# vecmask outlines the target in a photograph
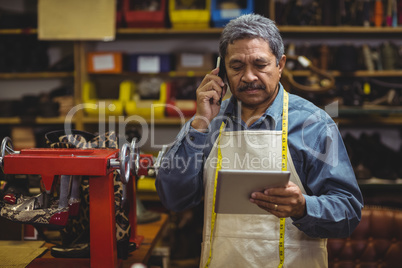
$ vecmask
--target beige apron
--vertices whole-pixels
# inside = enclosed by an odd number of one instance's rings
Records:
[[[204,186],[205,190],[204,205],[204,221],[203,238],[200,267],[205,267],[211,253],[211,259],[208,267],[277,267],[280,261],[279,254],[279,247],[280,223],[277,217],[267,212],[263,215],[217,214],[211,241],[211,225],[216,166],[218,149],[217,151],[218,137],[204,166]],[[281,170],[282,159],[281,150],[282,131],[242,131],[228,132],[222,131],[220,140],[222,163],[222,169],[253,170]],[[310,238],[294,226],[291,219],[287,218],[285,222],[284,259],[284,267],[297,267],[320,268],[327,267],[327,256],[326,239]],[[291,181],[300,187],[301,191],[305,194],[305,190],[297,174],[289,152],[287,160],[288,169],[291,173]]]

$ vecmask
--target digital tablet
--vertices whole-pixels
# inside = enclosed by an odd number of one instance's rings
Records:
[[[216,194],[215,207],[215,213],[232,214],[264,214],[268,213],[249,200],[252,192],[261,192],[268,188],[285,186],[288,182],[290,177],[290,171],[272,171],[242,170],[220,170],[218,173]]]

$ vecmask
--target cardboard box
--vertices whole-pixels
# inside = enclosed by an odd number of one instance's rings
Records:
[[[38,40],[100,40],[109,41],[115,39],[116,4],[114,0],[66,0],[62,1],[46,0],[38,0]]]

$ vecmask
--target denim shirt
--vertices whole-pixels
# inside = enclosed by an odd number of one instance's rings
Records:
[[[298,219],[292,219],[295,226],[309,236],[325,238],[349,236],[360,221],[363,204],[363,199],[344,145],[336,124],[328,114],[308,101],[293,94],[289,94],[288,127],[288,147],[298,175],[307,193],[303,195],[306,200],[306,215]],[[262,116],[249,126],[238,116],[237,102],[233,97],[223,102],[219,114],[212,120],[206,133],[197,131],[190,126],[192,119],[187,122],[178,135],[175,142],[163,159],[155,183],[161,201],[166,208],[175,211],[180,211],[193,207],[201,202],[203,194],[203,166],[218,136],[222,120],[226,121],[225,131],[250,130],[282,130],[283,87],[281,84],[278,94],[274,101]]]

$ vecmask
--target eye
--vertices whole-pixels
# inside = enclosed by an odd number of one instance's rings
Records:
[[[236,65],[232,65],[231,68],[235,71],[240,71],[242,69],[243,65],[237,64]]]

